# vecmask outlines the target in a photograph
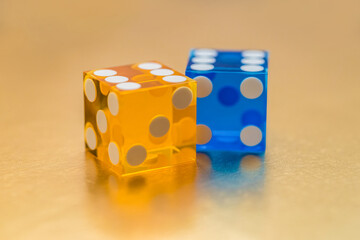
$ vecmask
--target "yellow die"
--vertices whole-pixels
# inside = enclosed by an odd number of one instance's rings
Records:
[[[84,72],[85,118],[85,139],[87,149],[100,160],[105,162],[118,173],[122,175],[159,168],[167,167],[186,162],[195,161],[196,153],[196,82],[182,74],[156,61]]]

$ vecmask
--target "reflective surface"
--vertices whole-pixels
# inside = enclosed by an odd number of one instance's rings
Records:
[[[0,239],[189,239],[359,239],[360,205],[360,123],[359,66],[360,60],[359,1],[347,0],[339,2],[319,1],[180,1],[110,1],[100,2],[78,1],[5,1],[0,2],[0,70],[1,74],[0,101],[1,142],[0,147]],[[117,179],[95,164],[84,152],[82,74],[84,70],[156,59],[180,70],[185,69],[189,48],[204,47],[235,49],[248,48],[268,49],[271,55],[269,70],[267,151],[263,159],[247,160],[250,170],[243,171],[244,158],[240,156],[215,154],[198,156],[198,164],[159,174],[154,173],[135,179]],[[221,158],[228,160],[222,165]]]
[[[242,155],[235,153],[217,152],[197,153],[197,164],[190,163],[167,169],[163,169],[122,177],[108,171],[88,154],[88,160],[86,166],[86,179],[88,191],[88,202],[92,209],[90,218],[94,223],[106,225],[111,233],[124,237],[138,237],[155,238],[165,234],[184,234],[184,230],[190,229],[197,224],[199,218],[211,216],[211,210],[214,206],[221,207],[224,212],[220,214],[227,218],[232,216],[226,211],[238,211],[241,215],[241,206],[237,206],[241,199],[246,199],[248,195],[261,197],[265,175],[263,157],[252,155]],[[205,210],[206,215],[198,214]]]

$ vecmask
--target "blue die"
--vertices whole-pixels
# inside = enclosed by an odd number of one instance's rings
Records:
[[[198,82],[197,123],[197,149],[201,151],[204,150],[228,150],[244,152],[261,153],[265,152],[266,140],[267,85],[268,63],[268,53],[260,50],[228,51],[209,49],[194,49],[190,51],[190,56],[186,71],[187,76],[194,79]]]

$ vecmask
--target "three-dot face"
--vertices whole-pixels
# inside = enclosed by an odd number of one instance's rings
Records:
[[[265,152],[267,97],[267,77],[268,53],[261,50],[227,51],[212,49],[193,49],[190,53],[189,60],[185,74],[198,82],[197,94],[198,98],[197,108],[197,139],[198,149],[203,150],[215,149],[218,150],[233,150],[247,152]]]
[[[170,152],[185,145],[189,146],[193,145],[195,149],[196,139],[195,133],[196,125],[196,87],[197,83],[193,80],[159,62],[152,61],[124,66],[100,69],[84,72],[85,117],[85,141],[88,149],[94,151],[98,158],[121,170],[121,175],[149,169],[162,167],[177,163],[170,159],[166,159]],[[195,151],[193,158],[195,161]]]

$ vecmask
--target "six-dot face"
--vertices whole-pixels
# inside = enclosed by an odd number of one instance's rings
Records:
[[[185,74],[198,82],[197,94],[198,98],[197,107],[197,142],[199,150],[233,150],[245,152],[265,152],[266,124],[267,78],[268,52],[259,50],[229,51],[210,49],[193,49],[190,53],[189,60]]]
[[[187,67],[187,71],[226,71],[224,72],[233,71],[238,71],[256,73],[262,73],[267,72],[267,65],[268,53],[264,51],[258,50],[231,51],[229,51],[211,49],[193,49],[190,53],[189,61]]]
[[[88,148],[95,153],[99,159],[109,162],[112,166],[117,167],[125,174],[179,163],[165,158],[175,151],[181,153],[182,147],[193,148],[193,157],[180,159],[183,161],[195,160],[195,150],[196,138],[195,134],[196,124],[196,82],[182,74],[156,61],[152,61],[124,66],[93,70],[84,73],[85,119],[85,141]]]

